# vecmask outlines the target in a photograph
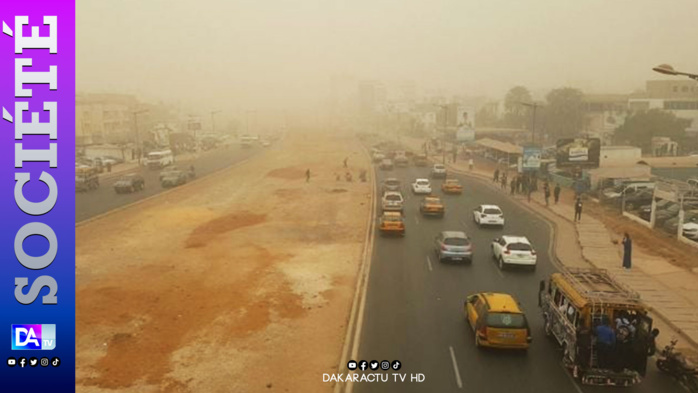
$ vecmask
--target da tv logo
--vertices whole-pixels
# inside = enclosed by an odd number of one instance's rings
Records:
[[[53,350],[56,346],[56,328],[55,324],[12,324],[12,350]]]

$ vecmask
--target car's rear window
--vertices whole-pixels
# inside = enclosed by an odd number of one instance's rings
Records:
[[[384,216],[383,219],[385,221],[393,222],[397,222],[402,221],[402,218],[398,216]]]
[[[417,184],[421,186],[424,186],[429,185],[429,182],[427,181],[418,181]]]
[[[400,181],[398,180],[388,180],[384,183],[387,185],[394,186],[400,185]]]
[[[527,322],[525,317],[523,314],[511,313],[489,313],[487,317],[487,326],[493,328],[527,328]]]
[[[394,194],[392,195],[387,195],[386,198],[387,200],[394,201],[399,201],[403,199],[398,195],[394,195]]]
[[[485,214],[489,214],[493,215],[502,214],[501,210],[492,208],[487,208],[483,210]]]
[[[468,239],[459,237],[450,237],[452,238],[447,238],[443,241],[446,245],[457,246],[465,246],[470,244],[470,242]]]
[[[512,243],[507,245],[508,250],[519,251],[531,251],[532,249],[530,245],[525,243]]]

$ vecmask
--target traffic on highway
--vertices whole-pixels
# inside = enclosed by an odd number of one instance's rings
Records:
[[[377,195],[375,208],[376,220],[364,310],[357,329],[357,360],[400,359],[402,374],[424,374],[425,380],[419,384],[390,380],[384,383],[348,382],[345,391],[366,392],[449,392],[468,391],[507,392],[596,392],[614,390],[613,386],[625,386],[623,391],[636,392],[679,391],[678,383],[657,370],[647,355],[653,343],[651,320],[635,298],[618,286],[617,296],[627,296],[620,305],[589,311],[594,299],[581,299],[590,293],[581,281],[588,273],[571,273],[556,261],[552,249],[554,230],[543,218],[484,179],[444,170],[443,166],[422,166],[390,167],[382,157],[376,164],[375,187],[377,193],[403,196],[400,206],[388,205]],[[616,316],[629,316],[635,348],[642,347],[639,353],[615,353],[600,359],[585,359],[580,353],[599,354],[579,341],[573,350],[580,356],[569,355],[574,342],[557,341],[559,327],[550,308],[540,303],[554,288],[556,299],[549,298],[565,325],[577,330],[577,336],[596,342],[596,333],[583,330],[585,325],[591,330],[600,325],[616,325]],[[570,283],[565,294],[551,278],[562,271],[569,275],[559,279]],[[458,192],[449,192],[455,183],[462,187]],[[558,303],[570,314],[558,313]],[[603,363],[612,356],[616,364]],[[395,226],[385,225],[389,221],[401,223]],[[424,205],[435,206],[431,212]],[[642,326],[638,321],[650,321]]]
[[[219,147],[214,149],[200,152],[197,157],[193,157],[180,161],[175,157],[171,165],[162,168],[156,167],[150,168],[146,166],[136,167],[126,172],[120,173],[102,173],[97,181],[99,185],[76,190],[76,223],[80,222],[121,207],[158,194],[170,188],[182,185],[198,177],[202,177],[245,160],[263,150],[258,144],[245,149],[238,145]]]

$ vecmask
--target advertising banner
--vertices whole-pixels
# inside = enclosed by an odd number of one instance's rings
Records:
[[[556,144],[556,164],[558,168],[566,167],[579,166],[587,168],[596,168],[599,166],[600,154],[600,148],[601,144],[599,138],[567,138],[563,139],[559,139]]]
[[[540,147],[530,146],[523,146],[523,156],[522,169],[525,171],[536,171],[540,169],[542,149]]]
[[[0,104],[2,108],[0,174],[3,184],[0,205],[0,215],[3,219],[0,243],[2,258],[0,265],[0,326],[5,335],[0,341],[0,356],[6,364],[0,367],[1,392],[75,392],[75,126],[75,1],[43,0],[4,0],[0,9],[3,33],[0,37]]]
[[[475,130],[463,127],[457,130],[456,137],[457,142],[470,142],[475,140]]]

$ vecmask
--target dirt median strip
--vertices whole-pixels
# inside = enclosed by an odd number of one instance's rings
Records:
[[[322,371],[337,368],[360,265],[363,257],[371,198],[369,183],[335,181],[336,172],[344,172],[341,161],[349,154],[352,158],[351,172],[370,168],[356,140],[349,136],[314,135],[290,137],[287,146],[217,175],[215,181],[202,182],[199,187],[184,187],[159,199],[115,213],[77,227],[77,385],[80,392],[101,392],[114,389],[127,392],[192,392],[267,391],[269,385],[290,391],[331,391],[332,385],[322,382]],[[278,173],[303,173],[302,178],[277,176]],[[313,175],[306,184],[304,173],[308,167]]]

